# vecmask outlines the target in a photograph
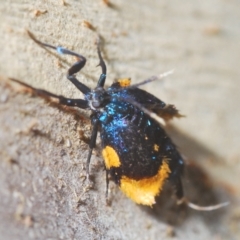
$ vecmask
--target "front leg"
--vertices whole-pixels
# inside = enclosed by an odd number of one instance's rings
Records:
[[[74,84],[76,88],[80,90],[83,94],[86,94],[90,92],[92,90],[78,80],[74,75],[75,74],[81,70],[85,65],[86,61],[86,58],[80,54],[74,52],[60,46],[57,47],[46,43],[44,43],[36,39],[33,34],[29,31],[28,30],[28,34],[31,39],[40,46],[45,48],[45,47],[53,49],[59,53],[59,54],[63,54],[70,55],[77,57],[78,61],[71,66],[68,70],[67,74],[67,78]]]
[[[59,103],[60,104],[68,106],[78,107],[82,109],[85,109],[89,107],[87,101],[83,99],[76,99],[66,98],[60,95],[57,95],[45,90],[41,89],[35,88],[19,80],[13,78],[9,78],[10,80],[22,85],[23,86],[28,88],[32,90],[35,94],[40,96],[49,98],[49,97],[53,98],[58,99]]]

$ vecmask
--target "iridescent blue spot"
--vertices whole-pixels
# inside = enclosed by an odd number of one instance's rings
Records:
[[[103,113],[99,118],[100,121],[104,123],[107,122],[108,116],[106,113]]]
[[[56,49],[59,54],[64,54],[64,51],[65,49],[61,47],[57,47],[57,49]]]

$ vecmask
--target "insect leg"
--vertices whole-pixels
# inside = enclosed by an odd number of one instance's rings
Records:
[[[182,200],[184,196],[183,191],[182,183],[180,177],[176,177],[173,181],[173,185],[175,188],[177,198],[180,202]]]
[[[68,106],[75,106],[83,109],[88,108],[88,103],[86,100],[80,99],[74,99],[66,98],[60,95],[57,95],[42,89],[35,88],[25,83],[13,78],[9,78],[10,80],[18,83],[24,86],[25,87],[29,88],[35,93],[43,97],[50,97],[55,98],[59,100],[59,104],[65,105]]]
[[[74,52],[69,50],[62,47],[55,47],[55,50],[59,53],[61,54],[65,54],[75,56],[77,57],[78,61],[71,66],[67,73],[67,77],[75,86],[78,89],[84,94],[86,94],[90,92],[92,90],[86,86],[86,85],[82,83],[76,78],[74,74],[80,71],[84,66],[86,62],[86,58],[83,56]],[[43,46],[47,46],[49,47],[50,45],[46,44]]]
[[[106,190],[105,194],[106,202],[108,202],[108,196],[109,182],[109,170],[106,169]]]
[[[74,74],[78,72],[84,67],[86,62],[86,58],[83,56],[79,54],[62,47],[58,46],[58,47],[45,43],[42,42],[36,39],[32,33],[28,31],[28,34],[31,39],[35,42],[42,47],[45,47],[50,48],[56,50],[59,54],[63,54],[70,55],[77,57],[78,61],[70,67],[67,73],[67,77],[75,86],[77,88],[84,94],[85,94],[91,91],[90,88],[89,88],[78,80],[74,75]]]
[[[90,141],[89,146],[89,151],[86,164],[86,169],[87,179],[89,179],[89,167],[92,154],[92,151],[96,144],[96,140],[97,136],[98,128],[99,123],[98,120],[93,118],[92,121],[93,119],[92,123],[93,127]]]
[[[101,74],[99,79],[98,82],[97,86],[99,87],[103,87],[105,83],[107,70],[106,65],[102,57],[100,49],[100,36],[97,41],[97,50],[98,56],[100,61],[98,66],[100,66],[102,70],[102,74]]]

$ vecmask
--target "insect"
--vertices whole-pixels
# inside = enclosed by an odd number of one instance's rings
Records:
[[[97,132],[100,132],[102,152],[106,170],[106,188],[108,191],[109,179],[109,174],[111,178],[128,197],[138,204],[152,206],[155,202],[155,198],[160,194],[165,182],[170,181],[175,189],[176,195],[179,201],[183,201],[184,197],[181,179],[184,167],[184,162],[175,145],[165,132],[160,122],[169,120],[175,117],[181,117],[177,109],[172,105],[167,104],[151,94],[137,87],[155,80],[157,78],[151,78],[140,83],[136,84],[130,85],[130,79],[120,79],[112,84],[109,88],[104,88],[107,72],[106,65],[101,54],[99,40],[97,46],[97,51],[100,62],[99,65],[102,71],[96,87],[91,89],[76,78],[75,74],[83,68],[86,62],[86,58],[80,54],[74,52],[62,47],[57,47],[39,41],[29,32],[30,37],[38,44],[43,47],[50,48],[61,54],[71,55],[77,57],[78,61],[70,67],[67,73],[67,78],[78,90],[84,94],[84,99],[73,99],[54,94],[45,90],[35,88],[16,79],[10,78],[11,80],[31,89],[39,94],[58,99],[59,104],[78,108],[91,110],[91,116],[92,130],[86,167],[87,177],[89,179],[89,168],[92,152],[96,145]],[[187,204],[193,208],[200,207],[191,203]],[[210,210],[220,206],[215,204]],[[200,209],[206,210],[207,207]]]

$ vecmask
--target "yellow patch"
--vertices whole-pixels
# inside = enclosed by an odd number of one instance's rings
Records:
[[[109,169],[112,167],[119,167],[121,165],[118,154],[117,153],[112,147],[108,146],[106,146],[102,151],[102,156],[103,156],[106,168]]]
[[[117,81],[120,85],[122,87],[126,87],[130,86],[131,82],[131,79],[129,78],[121,78],[123,79],[118,79],[118,81]]]
[[[155,144],[154,145],[153,149],[154,147],[154,151],[159,151],[159,145]]]
[[[120,189],[131,199],[138,204],[141,204],[151,206],[155,203],[155,197],[159,195],[163,187],[164,182],[168,177],[171,171],[168,164],[166,159],[164,159],[162,164],[158,172],[155,176],[149,178],[145,178],[137,181],[124,176],[121,179],[120,185]]]

